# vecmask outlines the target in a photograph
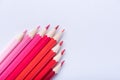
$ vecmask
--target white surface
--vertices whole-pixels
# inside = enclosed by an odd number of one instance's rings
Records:
[[[64,66],[60,72],[58,76],[56,76],[55,80],[120,80],[120,27],[120,1],[118,0],[18,0],[0,0],[0,49],[2,49],[5,44],[18,32],[21,32],[24,28],[30,29],[37,26],[38,25],[44,26],[50,23],[53,28],[56,24],[60,24],[61,27],[66,29],[63,39],[65,41],[64,46],[65,47],[62,47],[67,49],[66,54],[64,58],[66,62]]]

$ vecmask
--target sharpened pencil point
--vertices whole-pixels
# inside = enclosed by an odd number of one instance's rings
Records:
[[[27,33],[27,29],[25,29],[23,33],[26,34]]]
[[[66,30],[64,29],[61,31],[64,32]]]
[[[37,28],[37,31],[40,27],[40,24]]]
[[[62,67],[65,62],[65,60],[61,62],[61,65]]]
[[[60,53],[63,55],[65,51],[65,49]]]
[[[57,30],[59,26],[58,24],[55,28]]]
[[[46,26],[46,28],[47,30],[50,26],[50,24]]]
[[[60,46],[62,46],[63,42],[62,40],[60,43]]]

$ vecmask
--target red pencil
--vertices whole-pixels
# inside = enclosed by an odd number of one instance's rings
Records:
[[[29,73],[25,79],[26,80],[34,79],[32,78],[36,76],[35,75],[39,73],[45,66],[57,53],[62,45],[63,41],[62,41],[59,43],[47,53],[47,55],[41,60],[37,66],[35,66],[35,68]]]
[[[32,67],[33,65],[28,64],[31,63],[32,60],[34,60],[34,58],[38,53],[39,52],[47,45],[45,44],[49,44],[48,43],[51,39],[51,38],[55,33],[58,27],[59,26],[56,27],[50,31],[43,37],[42,41],[39,42],[36,46],[29,54],[21,63],[19,67],[18,65],[17,71],[19,71],[19,68],[21,73],[17,76],[16,80],[23,80],[27,74],[28,74],[33,67]],[[29,70],[26,68],[28,68],[32,68]],[[26,63],[27,60],[28,63]],[[24,66],[23,67],[23,65],[24,65]]]
[[[49,71],[50,70],[56,66],[56,65],[62,57],[65,50],[63,50],[63,51],[56,55],[45,67],[40,73],[39,71],[39,74],[34,77],[34,80],[43,80],[44,77]]]
[[[63,61],[60,63],[52,69],[51,69],[47,75],[45,75],[43,80],[52,80],[53,77],[57,74],[58,74],[64,63],[64,61]]]
[[[39,32],[37,33],[33,39],[25,48],[20,54],[12,63],[7,69],[9,70],[10,75],[7,77],[7,80],[14,80],[19,73],[19,71],[16,72],[14,69],[16,68],[14,67],[17,67],[22,60],[28,55],[30,55],[28,53],[33,49],[40,40],[42,40],[42,38],[48,29],[49,25],[47,27],[43,29]],[[26,63],[28,63],[27,60]],[[24,66],[23,64],[22,66]],[[19,70],[20,70],[20,69],[19,68]],[[7,72],[8,72],[8,71],[7,70]],[[14,72],[12,72],[12,71],[13,71]],[[11,73],[10,73],[10,72],[11,72]]]

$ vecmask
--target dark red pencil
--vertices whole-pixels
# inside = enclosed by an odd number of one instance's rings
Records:
[[[60,63],[52,69],[51,69],[47,75],[46,74],[43,80],[52,80],[52,79],[55,75],[59,73],[60,69],[61,69],[63,64],[64,64],[64,61],[63,61]]]
[[[62,57],[65,50],[63,50],[63,51],[59,53],[48,63],[44,69],[40,72],[39,73],[34,79],[35,80],[42,80],[47,73],[48,73],[50,69],[54,68],[59,61]]]

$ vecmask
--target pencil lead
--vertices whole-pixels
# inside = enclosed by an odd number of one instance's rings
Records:
[[[46,28],[47,30],[50,26],[50,24],[46,26]]]
[[[60,53],[63,55],[65,51],[65,49]]]
[[[64,29],[61,31],[64,32],[66,30]]]
[[[37,31],[40,27],[40,24],[37,28]]]
[[[59,27],[59,25],[58,25],[55,27],[56,31]]]
[[[60,43],[60,46],[62,46],[63,42],[62,40]]]
[[[26,28],[23,32],[25,35],[27,33],[27,29]]]
[[[65,60],[61,62],[61,65],[62,67],[65,62]]]

